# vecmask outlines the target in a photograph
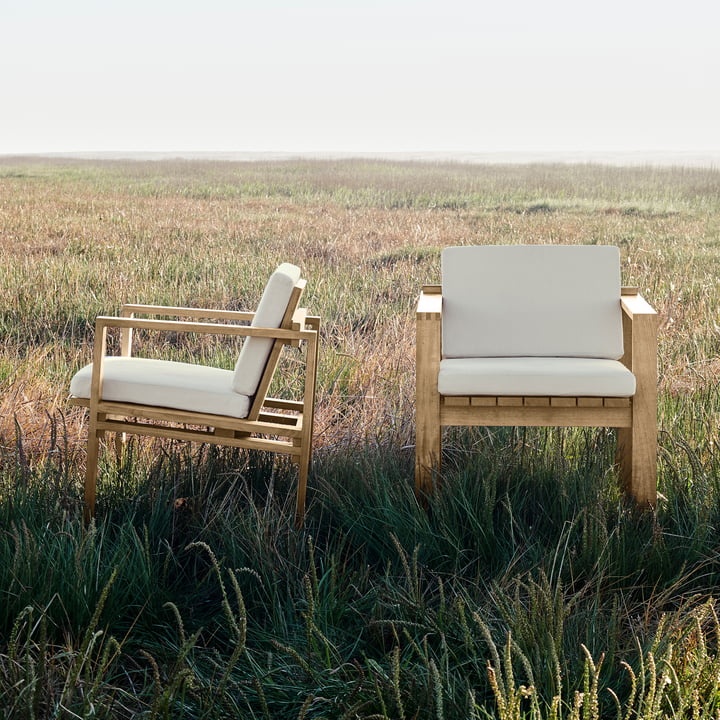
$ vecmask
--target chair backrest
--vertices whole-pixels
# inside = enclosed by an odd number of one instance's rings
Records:
[[[445,248],[442,255],[443,357],[511,357],[515,356],[619,358],[624,354],[620,300],[620,258],[618,248],[610,246],[519,245],[515,246],[474,246]]]
[[[296,307],[301,293],[294,291],[300,279],[300,270],[297,266],[284,262],[273,273],[267,283],[250,326],[276,328],[282,327],[284,321],[288,324],[296,308],[289,306],[292,299]],[[270,338],[248,337],[244,340],[235,368],[232,389],[238,393],[253,397],[257,391],[266,369],[275,341]]]

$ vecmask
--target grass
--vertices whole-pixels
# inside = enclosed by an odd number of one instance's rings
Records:
[[[720,712],[717,593],[720,576],[720,360],[720,174],[713,170],[575,166],[484,166],[356,161],[259,163],[62,161],[0,159],[0,384],[0,709],[11,718],[595,718],[706,718]],[[603,430],[487,429],[451,431],[443,479],[430,512],[417,506],[412,490],[414,300],[421,284],[439,279],[439,249],[456,243],[610,243],[621,247],[625,284],[637,285],[663,316],[660,334],[659,485],[664,498],[654,515],[638,514],[618,495],[612,433]],[[70,376],[90,358],[94,317],[129,301],[243,308],[255,306],[268,272],[282,259],[298,262],[309,280],[307,305],[323,319],[315,452],[306,528],[292,529],[294,470],[284,460],[256,453],[136,441],[118,464],[111,450],[102,456],[97,524],[83,528],[80,501],[86,425],[82,413],[64,403]],[[142,350],[197,360],[197,345],[141,337]],[[201,360],[231,367],[236,349],[207,342],[199,346]],[[296,379],[292,360],[277,381],[291,387]]]

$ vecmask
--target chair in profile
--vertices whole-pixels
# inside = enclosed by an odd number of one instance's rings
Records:
[[[420,294],[416,318],[416,490],[421,497],[429,495],[440,469],[442,428],[446,426],[591,426],[618,428],[617,458],[624,490],[641,506],[656,505],[657,421],[657,314],[634,288],[620,288],[620,252],[613,246],[474,246],[445,248],[442,255],[442,285],[425,286]]]
[[[271,276],[255,312],[141,305],[124,305],[119,317],[97,317],[92,363],[77,372],[70,383],[70,403],[89,408],[89,418],[85,488],[85,518],[94,516],[99,444],[106,432],[127,433],[276,452],[288,454],[299,466],[296,505],[296,525],[303,524],[307,478],[311,456],[318,349],[319,319],[297,306],[306,283],[296,266],[284,262]],[[132,356],[133,329],[244,338],[234,371],[201,365]],[[284,346],[306,344],[303,400],[285,400],[266,396]],[[120,356],[106,357],[108,329],[120,328]]]

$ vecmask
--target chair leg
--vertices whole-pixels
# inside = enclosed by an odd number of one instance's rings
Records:
[[[89,424],[88,435],[86,469],[84,495],[84,503],[85,501],[84,513],[85,521],[90,522],[95,513],[96,489],[96,484],[98,472],[99,447],[101,438],[105,433],[97,431],[97,420],[91,420]]]
[[[418,420],[416,432],[415,492],[418,498],[425,498],[430,494],[433,488],[433,482],[440,470],[441,460],[441,428],[437,422],[426,422],[422,423]]]
[[[299,459],[299,464],[296,507],[295,527],[300,530],[304,524],[305,507],[306,501],[307,482],[311,457],[311,444],[308,440],[302,447]]]
[[[633,417],[633,428],[618,428],[618,437],[617,458],[619,463],[622,483],[625,491],[641,507],[655,507],[657,500],[657,443],[655,418],[649,418],[644,424],[639,417]]]

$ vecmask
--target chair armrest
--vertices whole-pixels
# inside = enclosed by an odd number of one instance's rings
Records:
[[[422,398],[428,398],[432,395],[437,393],[437,379],[441,357],[442,311],[442,296],[439,292],[427,292],[427,286],[421,291],[418,302],[416,316],[416,390],[418,397],[418,402],[422,402]]]
[[[96,320],[95,338],[93,348],[93,368],[91,384],[91,406],[101,395],[104,359],[107,351],[107,332],[109,328],[118,328],[122,331],[130,331],[134,329],[142,329],[159,331],[242,337],[259,337],[285,341],[288,344],[304,341],[308,341],[312,347],[316,347],[319,319],[314,316],[307,317],[307,324],[301,329],[293,329],[254,327],[246,325],[232,325],[217,323],[206,323],[182,321],[145,319],[130,317],[98,316]],[[130,355],[124,351],[122,355]]]
[[[235,320],[239,322],[252,322],[255,312],[249,312],[202,308],[195,308],[138,304],[127,303],[122,306],[120,312],[120,317],[127,318],[133,318],[136,314],[199,318],[218,320]],[[125,327],[121,329],[120,347],[122,356],[129,357],[132,352],[132,327]]]
[[[416,320],[440,320],[442,312],[442,295],[438,286],[426,286],[421,292],[418,301],[416,316]],[[438,287],[438,292],[429,292],[427,291]]]
[[[136,314],[151,315],[160,315],[181,317],[202,318],[207,318],[229,320],[236,320],[242,322],[252,322],[255,312],[249,312],[218,309],[198,308],[136,304],[124,304],[121,309],[120,314],[121,317],[132,317]]]
[[[633,294],[631,295],[625,295],[621,296],[621,307],[623,312],[628,318],[633,319],[637,316],[646,315],[648,316],[653,315],[657,316],[656,312],[648,302],[639,294]]]
[[[98,316],[96,320],[96,334],[104,331],[108,328],[130,329],[141,329],[172,332],[193,333],[207,335],[217,335],[247,337],[260,337],[283,340],[288,342],[296,340],[308,340],[315,335],[315,330],[300,329],[300,330],[251,326],[169,320],[159,320],[128,317]]]
[[[657,352],[657,338],[658,314],[640,294],[621,296],[624,352],[622,362],[637,376],[640,369],[644,366],[656,374]]]

